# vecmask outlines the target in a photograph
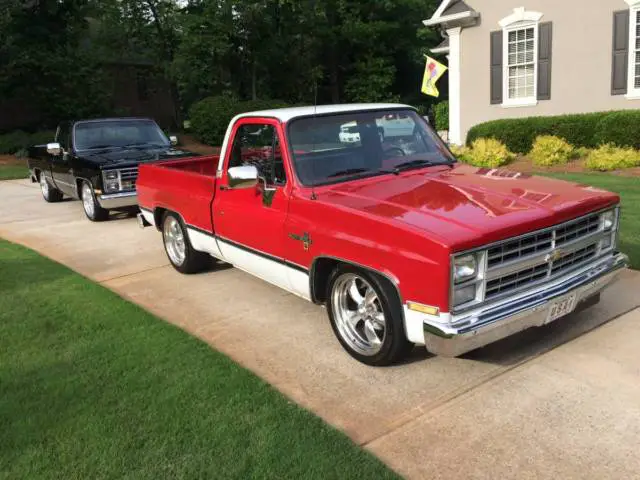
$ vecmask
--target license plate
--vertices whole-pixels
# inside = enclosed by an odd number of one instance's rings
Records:
[[[576,303],[576,294],[572,294],[555,301],[552,303],[545,324],[549,323],[572,312],[574,310]]]

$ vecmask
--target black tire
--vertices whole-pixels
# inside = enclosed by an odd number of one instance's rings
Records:
[[[185,274],[199,273],[212,265],[212,258],[209,254],[195,250],[190,241],[187,230],[180,216],[172,212],[166,212],[162,218],[161,227],[164,248],[168,258],[173,267],[179,272]],[[174,254],[170,253],[168,235],[169,223],[178,228],[182,236],[184,245],[184,256],[181,262]]]
[[[63,195],[61,191],[51,185],[42,171],[38,176],[38,180],[41,188],[41,192],[45,201],[49,203],[54,203],[59,202],[63,199]]]
[[[87,217],[90,221],[97,222],[106,221],[109,217],[109,210],[102,208],[99,204],[95,195],[93,187],[88,181],[85,181],[81,184],[79,197],[83,204],[83,209]],[[87,207],[89,202],[93,206]]]
[[[402,306],[397,291],[388,279],[363,269],[349,265],[341,264],[333,270],[327,283],[326,304],[328,314],[334,333],[345,350],[355,359],[370,366],[387,366],[398,362],[407,356],[413,347],[412,343],[407,340],[404,324]],[[362,278],[372,287],[376,294],[385,317],[385,334],[379,351],[372,355],[365,355],[355,350],[343,337],[336,322],[336,314],[334,310],[333,294],[336,282],[346,274],[354,274]]]

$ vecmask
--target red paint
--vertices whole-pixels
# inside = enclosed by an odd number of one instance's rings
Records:
[[[609,192],[561,181],[500,170],[481,169],[461,164],[454,167],[438,166],[315,188],[315,201],[311,189],[299,184],[293,171],[289,152],[284,148],[283,155],[288,181],[286,187],[278,187],[271,207],[262,205],[262,197],[258,189],[220,190],[227,185],[226,172],[216,183],[215,172],[219,157],[202,157],[141,166],[137,187],[140,206],[150,209],[160,207],[179,212],[189,224],[247,246],[311,269],[314,259],[324,255],[366,266],[386,274],[398,283],[403,301],[412,300],[449,310],[449,259],[451,254],[553,225],[619,203],[619,197]],[[234,130],[242,123],[268,123],[275,126],[282,145],[286,145],[284,125],[273,119],[240,119]],[[289,238],[288,233],[299,235],[308,232],[313,242],[309,250],[305,252],[300,241]],[[225,157],[223,173],[228,161]]]

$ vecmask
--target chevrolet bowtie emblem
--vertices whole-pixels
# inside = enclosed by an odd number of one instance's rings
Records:
[[[554,262],[558,260],[564,256],[564,252],[560,249],[556,249],[546,255],[545,260],[545,262],[549,263],[550,262]]]

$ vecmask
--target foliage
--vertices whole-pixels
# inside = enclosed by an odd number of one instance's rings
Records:
[[[572,145],[579,147],[586,147],[591,148],[596,146],[595,135],[598,123],[606,113],[592,113],[586,114],[557,116],[547,117],[532,117],[517,119],[505,119],[487,122],[474,126],[468,133],[467,140],[469,144],[478,138],[494,138],[503,142],[511,151],[524,154],[530,151],[536,138],[542,135],[553,135],[564,139]]]
[[[535,165],[542,166],[550,166],[554,165],[565,164],[575,156],[575,151],[573,147],[563,139],[555,136],[542,135],[536,138],[531,151],[529,152],[529,156]]]
[[[619,241],[618,245],[620,250],[629,255],[632,269],[640,269],[640,178],[598,173],[566,174],[548,173],[547,175],[564,180],[576,182],[617,193],[621,198],[621,211]]]
[[[599,144],[611,143],[620,147],[631,147],[640,150],[640,110],[629,110],[625,111],[610,112],[602,118],[598,124],[595,136],[595,141]]]
[[[215,146],[221,145],[225,132],[230,121],[235,115],[246,112],[263,110],[273,108],[279,108],[288,106],[283,102],[276,100],[260,100],[240,101],[235,97],[228,95],[220,95],[222,96],[209,97],[193,105],[189,112],[190,118],[190,129],[198,139],[207,144]]]
[[[355,63],[355,74],[346,82],[345,91],[345,95],[350,102],[362,103],[373,102],[399,102],[399,96],[390,94],[391,88],[393,84],[395,76],[395,67],[383,58],[368,57]]]
[[[3,478],[100,478],[173,479],[218,478],[390,479],[399,477],[380,461],[308,411],[294,404],[273,388],[208,345],[68,269],[25,248],[0,240],[0,366],[1,403],[0,458]]]
[[[600,171],[609,171],[640,166],[640,151],[630,148],[624,148],[618,147],[612,144],[605,144],[592,151],[589,155],[585,164],[587,168]]]
[[[505,119],[487,122],[474,126],[469,132],[467,138],[468,145],[478,138],[495,138],[503,142],[512,151],[523,154],[530,151],[536,138],[542,135],[552,135],[562,138],[575,147],[594,148],[601,144],[612,143],[621,146],[631,146],[640,149],[640,109],[630,111],[618,111],[545,117],[532,117],[517,119]]]
[[[460,161],[479,167],[485,167],[496,168],[507,164],[515,159],[515,155],[502,143],[492,138],[481,138],[474,141],[470,147],[458,147],[452,150],[454,154]]]
[[[0,135],[0,154],[14,154],[31,146],[51,142],[54,138],[55,132],[51,131],[43,131],[30,134],[20,130],[10,132]]]
[[[444,101],[439,103],[434,106],[434,111],[435,127],[437,131],[444,131],[449,129],[449,101]]]

